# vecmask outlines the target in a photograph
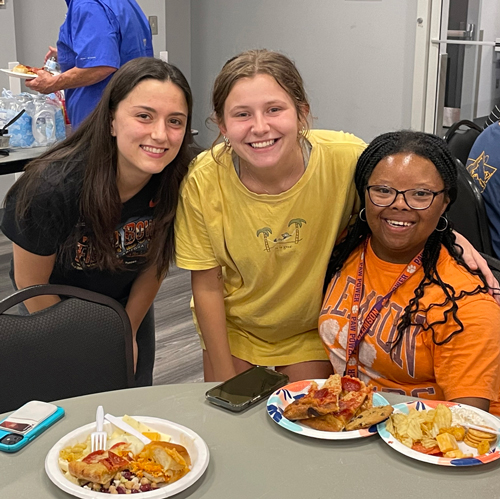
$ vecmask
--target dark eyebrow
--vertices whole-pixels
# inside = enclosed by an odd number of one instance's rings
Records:
[[[141,106],[133,106],[136,108],[142,109],[148,111],[152,113],[156,113],[157,112],[156,109],[152,108],[148,106],[144,106],[140,105]],[[174,112],[169,115],[170,116],[179,116],[186,117],[188,116],[184,113],[180,112]]]

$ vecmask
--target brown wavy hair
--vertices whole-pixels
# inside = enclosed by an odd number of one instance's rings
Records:
[[[224,65],[214,83],[212,95],[213,114],[211,120],[217,125],[224,123],[224,107],[228,96],[237,81],[243,78],[252,78],[259,74],[264,74],[273,77],[276,81],[287,93],[294,103],[298,118],[304,130],[301,136],[306,136],[309,129],[309,113],[310,107],[302,78],[293,61],[283,54],[265,49],[256,49],[243,52],[228,60]],[[226,143],[215,158],[213,148],[222,137],[222,133],[220,131],[212,146],[212,155],[217,162],[231,148]]]
[[[79,204],[80,220],[89,232],[95,251],[97,267],[101,270],[117,271],[124,268],[117,258],[112,242],[115,226],[119,222],[122,206],[117,186],[117,159],[118,153],[116,139],[111,136],[111,125],[113,116],[118,106],[139,83],[145,80],[171,81],[182,91],[187,102],[188,112],[185,135],[177,156],[157,175],[158,181],[152,238],[147,255],[148,265],[156,265],[158,278],[166,274],[175,254],[174,235],[174,221],[179,194],[179,188],[191,161],[199,151],[193,140],[191,126],[193,102],[191,90],[187,81],[179,69],[158,59],[144,57],[131,60],[116,72],[106,87],[102,97],[96,108],[81,124],[73,134],[27,165],[25,173],[7,194],[6,200],[14,191],[17,196],[16,216],[21,219],[28,214],[31,202],[40,185],[44,170],[50,165],[56,163],[62,174],[83,167],[83,180]],[[79,223],[58,251],[57,258],[69,262],[74,256],[74,248],[81,235]]]

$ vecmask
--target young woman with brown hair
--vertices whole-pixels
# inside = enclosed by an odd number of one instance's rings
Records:
[[[174,254],[174,221],[180,184],[194,155],[191,132],[192,96],[187,81],[178,69],[157,59],[139,58],[127,63],[115,73],[96,109],[71,136],[31,163],[7,195],[2,230],[13,243],[13,279],[17,288],[46,283],[68,284],[96,291],[114,298],[124,304],[132,325],[135,357],[137,361],[136,380],[139,385],[151,384],[155,350],[153,301]],[[59,298],[55,296],[29,299],[25,304],[30,313],[58,302]]]

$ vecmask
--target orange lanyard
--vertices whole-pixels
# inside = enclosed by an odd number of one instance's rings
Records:
[[[387,303],[395,291],[422,267],[422,250],[405,268],[400,275],[395,281],[387,294],[379,299],[367,315],[358,333],[358,318],[363,290],[364,276],[364,266],[366,251],[368,245],[369,239],[366,239],[359,261],[349,321],[348,339],[346,349],[346,367],[345,374],[355,377],[358,377],[359,346],[363,338],[370,329],[378,317],[382,309]]]

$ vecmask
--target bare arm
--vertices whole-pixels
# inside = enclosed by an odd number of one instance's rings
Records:
[[[90,68],[73,68],[58,75],[54,76],[43,70],[37,71],[38,77],[25,81],[27,87],[40,93],[47,94],[61,90],[87,86],[97,83],[103,80],[111,74],[116,71],[117,68],[106,66],[99,66]]]
[[[220,266],[207,270],[191,272],[191,278],[195,309],[197,318],[216,381],[222,381],[237,375],[234,367],[227,336],[226,319],[224,304],[222,271]]]
[[[500,285],[491,271],[486,261],[465,237],[455,231],[453,231],[456,238],[456,245],[460,246],[463,250],[462,258],[469,267],[474,270],[478,269],[484,276],[490,289],[489,293],[492,295],[496,302],[500,305],[500,295],[494,292],[496,289],[497,291]]]
[[[462,398],[458,398],[451,401],[453,402],[463,404],[465,404],[481,409],[487,412],[489,411],[490,403],[490,401],[486,399],[482,398],[472,397],[466,397]]]
[[[21,289],[38,284],[48,284],[50,276],[54,267],[56,255],[42,256],[34,254],[25,250],[19,246],[13,243],[14,276],[17,288]],[[33,298],[24,302],[30,313],[47,308],[60,301],[59,297],[55,295],[47,295]]]
[[[137,348],[136,337],[138,329],[154,300],[161,285],[162,279],[158,280],[156,276],[157,266],[153,265],[138,275],[133,284],[131,290],[125,309],[130,319],[133,337],[134,357],[134,367],[137,363]]]

